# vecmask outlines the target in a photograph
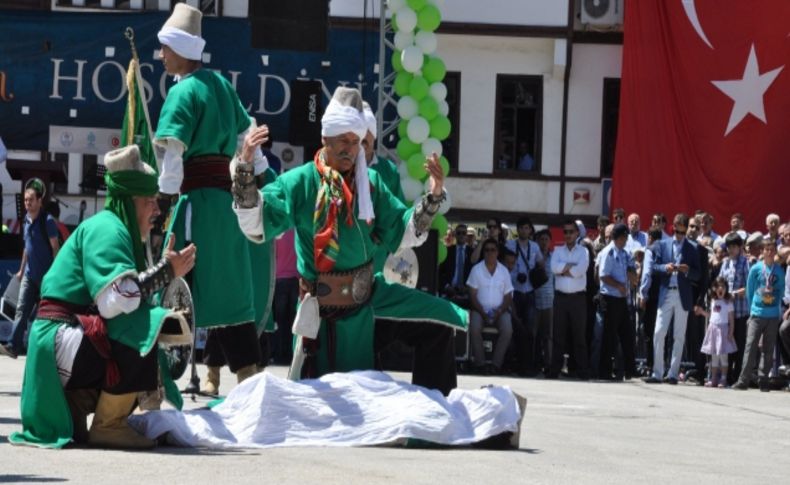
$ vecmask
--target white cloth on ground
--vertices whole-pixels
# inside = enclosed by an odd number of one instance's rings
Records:
[[[182,446],[217,448],[246,448],[300,446],[367,446],[400,443],[403,438],[414,438],[447,445],[465,445],[518,428],[520,409],[514,393],[507,387],[490,387],[473,390],[454,389],[446,399],[439,391],[396,381],[386,374],[374,371],[359,371],[348,373],[333,373],[317,379],[292,382],[264,372],[246,380],[233,389],[224,402],[211,410],[203,409],[182,412],[174,410],[155,411],[130,416],[129,423],[151,439],[170,432],[170,440]]]

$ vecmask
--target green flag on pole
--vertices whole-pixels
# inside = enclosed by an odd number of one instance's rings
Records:
[[[158,173],[156,156],[154,150],[150,119],[145,99],[139,61],[133,42],[133,36],[126,35],[132,44],[132,55],[127,72],[126,80],[128,93],[127,105],[122,126],[121,147],[133,144],[138,144],[142,160],[147,163]]]

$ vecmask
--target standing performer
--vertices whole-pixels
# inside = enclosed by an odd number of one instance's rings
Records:
[[[456,385],[453,328],[465,330],[468,324],[468,313],[447,301],[400,285],[388,283],[371,269],[375,245],[372,239],[374,232],[390,253],[401,247],[415,247],[425,241],[432,220],[444,198],[442,170],[435,155],[427,162],[431,189],[414,208],[406,208],[386,187],[376,172],[368,169],[359,143],[367,133],[360,91],[343,87],[337,89],[322,119],[322,149],[316,153],[314,161],[285,173],[261,191],[256,189],[253,179],[253,151],[267,136],[264,129],[253,130],[247,137],[241,155],[232,163],[234,207],[241,228],[250,239],[259,242],[271,240],[288,229],[295,228],[297,260],[303,299],[295,327],[313,326],[318,338],[307,340],[297,352],[306,351],[307,357],[299,377],[315,377],[330,372],[372,368],[374,351],[398,338],[415,347],[413,383],[448,393]],[[387,318],[387,322],[374,322],[375,317]],[[292,375],[300,370],[292,367]]]
[[[160,205],[164,216],[176,201],[166,239],[175,238],[175,247],[180,248],[190,241],[201,247],[201,257],[191,275],[191,289],[194,301],[196,327],[209,328],[209,336],[216,344],[207,349],[205,359],[209,372],[205,392],[216,393],[219,386],[219,367],[227,363],[239,382],[256,373],[261,356],[255,324],[254,291],[261,289],[254,284],[252,262],[248,243],[238,226],[231,210],[229,162],[252,124],[231,84],[223,77],[211,70],[202,68],[200,61],[205,42],[201,37],[201,12],[183,3],[178,3],[158,35],[162,48],[161,55],[166,71],[180,80],[169,91],[162,109],[154,141],[165,150],[159,177]],[[256,176],[269,166],[258,148],[254,154]]]
[[[153,169],[141,161],[138,146],[131,145],[105,154],[107,194],[105,210],[82,223],[66,242],[43,281],[40,310],[31,331],[21,399],[22,431],[9,436],[10,443],[59,448],[73,441],[114,448],[151,448],[154,442],[138,434],[128,426],[126,419],[134,407],[138,392],[157,390],[159,362],[156,343],[191,344],[192,339],[182,315],[151,304],[149,298],[176,277],[184,276],[193,266],[196,252],[194,244],[176,253],[169,247],[160,263],[147,270],[143,248],[157,214],[157,180]],[[165,387],[169,401],[180,405],[180,396],[171,380]],[[86,426],[86,415],[96,412],[89,432]],[[168,372],[162,372],[162,379],[168,380]]]
[[[367,128],[367,132],[361,142],[364,152],[366,161],[369,167],[379,175],[379,177],[393,195],[402,203],[406,203],[402,188],[400,181],[400,175],[397,167],[391,160],[375,155],[375,144],[377,136],[377,120],[370,106],[367,102],[363,102],[364,110],[364,117]],[[390,251],[376,240],[377,244],[374,257],[374,271],[377,273],[382,271]],[[374,240],[378,238],[374,234]]]

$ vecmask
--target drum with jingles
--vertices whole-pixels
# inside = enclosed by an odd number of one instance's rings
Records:
[[[184,318],[171,319],[164,324],[159,337],[159,345],[163,347],[167,357],[168,369],[173,380],[179,379],[187,369],[194,349],[194,337],[195,325],[193,300],[189,287],[183,278],[174,278],[164,290],[160,305],[177,313]]]
[[[382,273],[386,281],[390,283],[397,283],[410,288],[416,288],[419,274],[419,264],[417,256],[413,249],[409,248],[401,248],[396,252],[389,255],[385,263]]]

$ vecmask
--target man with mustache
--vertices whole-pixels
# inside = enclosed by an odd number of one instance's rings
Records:
[[[147,270],[144,246],[159,210],[157,204],[157,179],[153,169],[141,161],[138,146],[133,145],[106,153],[105,157],[107,193],[105,210],[83,222],[63,245],[42,283],[40,309],[31,330],[21,399],[22,431],[9,436],[10,443],[60,449],[72,441],[102,447],[140,449],[153,447],[155,443],[130,428],[125,420],[136,404],[138,392],[157,390],[160,375],[164,382],[168,400],[180,408],[181,398],[167,371],[160,373],[158,343],[184,345],[193,341],[182,315],[153,304],[150,298],[174,278],[184,276],[194,265],[196,250],[193,244],[180,251],[173,251],[170,244],[160,262]],[[90,430],[86,427],[86,416],[95,413]]]
[[[397,339],[415,347],[413,383],[448,393],[457,385],[452,329],[466,330],[468,323],[467,312],[446,301],[400,285],[387,283],[372,267],[375,248],[373,234],[392,253],[400,247],[415,247],[425,242],[432,219],[444,200],[443,173],[435,154],[427,161],[431,189],[414,208],[408,208],[393,195],[375,171],[368,169],[360,143],[367,133],[360,92],[355,89],[337,88],[322,118],[322,147],[312,162],[291,170],[258,192],[253,181],[253,152],[266,136],[262,130],[253,130],[247,137],[241,154],[232,162],[234,206],[242,230],[251,240],[259,242],[271,240],[290,228],[295,228],[297,261],[302,295],[302,304],[294,326],[298,334],[307,336],[296,352],[307,356],[300,369],[296,358],[290,376],[295,379],[319,376],[331,372],[374,368],[374,351]],[[376,316],[387,320],[374,322]]]

